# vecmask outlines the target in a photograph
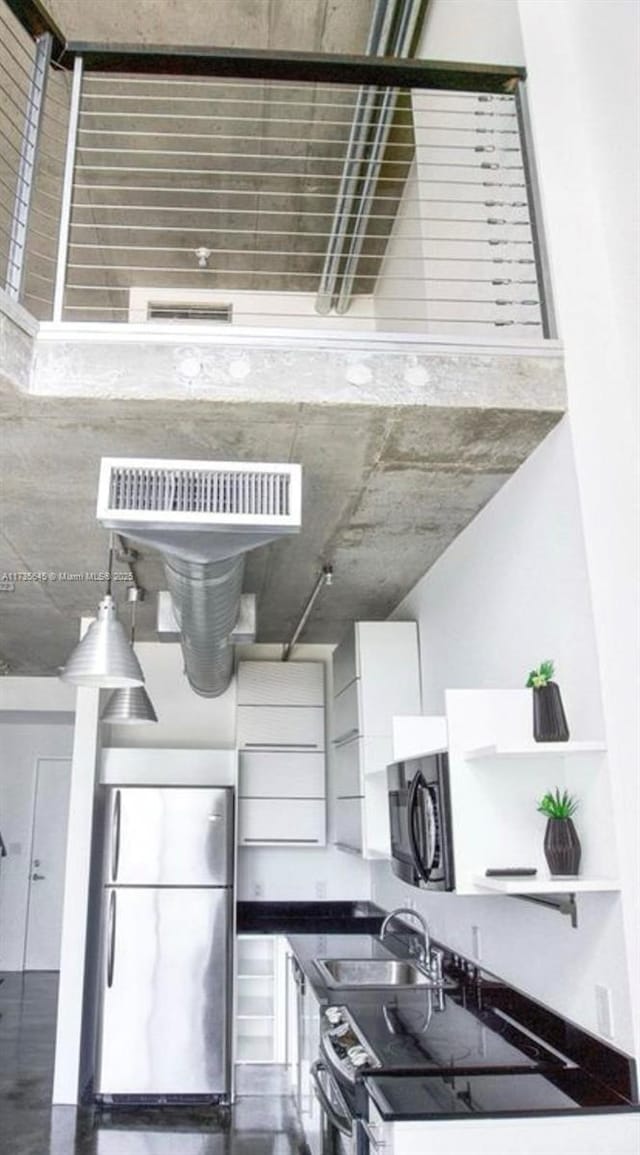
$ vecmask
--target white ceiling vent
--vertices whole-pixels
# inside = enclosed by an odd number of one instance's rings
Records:
[[[295,532],[300,528],[301,506],[301,468],[294,464],[206,462],[158,459],[102,458],[98,496],[97,518],[105,526],[126,533],[134,529],[157,527],[176,530],[213,529],[241,530],[253,528]]]
[[[241,607],[244,554],[283,536],[299,532],[301,525],[301,467],[297,464],[251,463],[122,458],[102,458],[98,491],[97,520],[105,527],[160,551],[179,629],[187,678],[198,695],[217,697],[227,689],[233,672],[233,638]]]

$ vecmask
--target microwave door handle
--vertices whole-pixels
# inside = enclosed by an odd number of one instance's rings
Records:
[[[342,1116],[338,1115],[326,1094],[319,1077],[321,1071],[329,1072],[326,1064],[319,1060],[313,1063],[310,1072],[314,1087],[314,1091],[323,1111],[333,1126],[341,1133],[347,1137],[351,1138],[353,1129],[350,1121],[351,1117],[349,1109],[343,1096],[334,1080],[331,1081],[336,1096],[344,1113]]]
[[[408,800],[408,834],[411,852],[416,870],[420,879],[429,882],[429,874],[424,864],[418,844],[418,839],[416,827],[419,819],[418,808],[420,804],[420,787],[425,783],[422,775],[419,771],[414,777],[410,786]]]
[[[438,844],[434,801],[432,789],[427,786],[424,790],[425,806],[428,833],[426,858],[428,875],[431,874],[436,863]]]

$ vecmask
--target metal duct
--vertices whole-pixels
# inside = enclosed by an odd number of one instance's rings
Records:
[[[395,89],[368,87],[359,90],[326,254],[315,305],[317,313],[327,315],[334,307],[338,313],[346,312],[350,303],[357,263],[365,236],[376,184],[392,122],[398,94]],[[377,0],[366,49],[367,55],[402,57],[410,55],[425,14],[428,0]],[[336,292],[339,279],[342,283],[336,298]]]
[[[104,459],[101,463],[97,516],[100,523],[134,541],[152,546],[161,553],[179,627],[186,674],[193,691],[205,697],[217,697],[227,689],[233,672],[232,632],[237,621],[241,597],[245,552],[282,536],[300,531],[301,520],[301,466],[284,464],[170,461],[159,459]]]
[[[195,692],[203,696],[215,697],[225,692],[232,677],[234,652],[231,635],[238,617],[244,569],[244,554],[225,560],[199,564],[174,557],[164,557],[164,564],[168,587],[172,597],[181,634],[181,641],[188,679]]]

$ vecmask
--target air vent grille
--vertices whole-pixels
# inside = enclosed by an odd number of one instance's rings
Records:
[[[108,505],[112,511],[182,513],[239,516],[289,517],[291,513],[291,474],[287,472],[193,468],[189,469],[130,466],[113,466],[110,475]]]
[[[198,321],[221,324],[232,324],[233,306],[229,304],[214,304],[210,305],[158,303],[149,302],[147,316],[148,320],[155,320]]]

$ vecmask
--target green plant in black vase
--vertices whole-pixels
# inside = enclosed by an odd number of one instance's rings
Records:
[[[550,659],[540,663],[539,667],[531,671],[525,685],[533,690],[533,730],[535,742],[548,742],[567,741],[570,736],[559,687],[553,680],[554,664]]]
[[[544,841],[544,851],[551,875],[560,876],[574,876],[578,874],[581,855],[581,845],[572,818],[579,804],[577,799],[565,789],[561,794],[558,786],[554,792],[548,791],[537,804],[537,810],[548,818]]]

